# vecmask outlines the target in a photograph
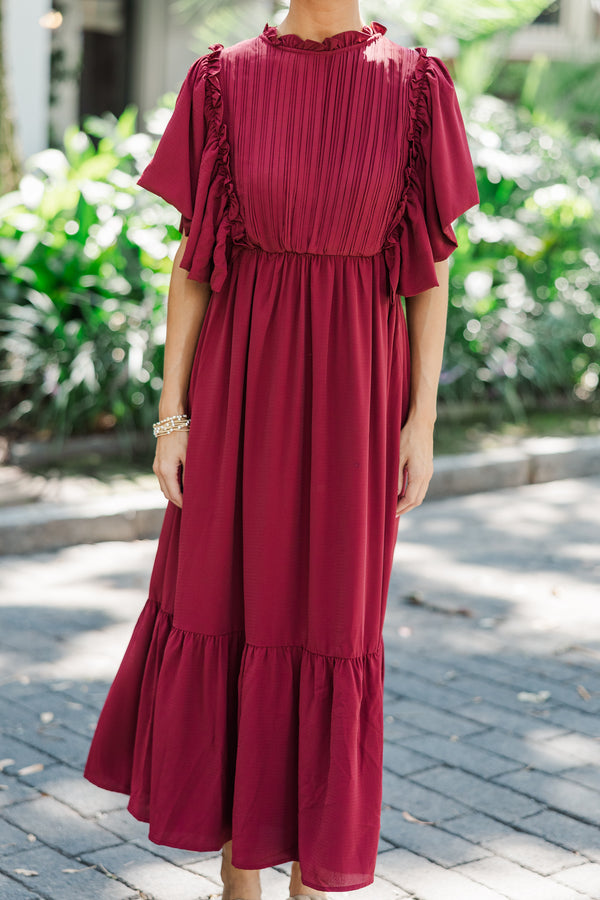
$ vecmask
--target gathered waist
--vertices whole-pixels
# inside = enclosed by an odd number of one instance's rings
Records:
[[[351,259],[371,259],[381,255],[385,252],[383,248],[371,254],[332,253],[308,251],[299,251],[287,249],[279,250],[271,250],[255,245],[234,243],[234,248],[241,251],[256,252],[268,255],[290,255],[290,256],[326,258],[330,257],[334,258]]]
[[[393,287],[394,283],[391,271],[393,260],[390,255],[389,248],[385,246],[370,254],[332,253],[305,251],[299,251],[286,249],[282,250],[271,250],[249,243],[233,242],[233,256],[243,252],[275,257],[288,256],[294,258],[331,259],[339,259],[344,261],[353,260],[373,260],[382,256],[387,270],[389,299],[391,303],[395,303],[396,293]]]

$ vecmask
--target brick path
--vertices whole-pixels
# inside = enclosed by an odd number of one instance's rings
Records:
[[[591,476],[426,502],[402,518],[384,630],[386,666],[384,790],[380,849],[375,883],[362,891],[330,895],[357,900],[507,900],[600,900],[600,551],[600,476]],[[62,550],[0,560],[1,617],[0,630],[0,900],[134,900],[207,900],[221,895],[220,854],[184,851],[152,844],[146,837],[148,827],[126,812],[127,797],[94,787],[80,776],[97,715],[145,597],[156,541],[73,546]],[[263,900],[286,899],[290,863],[262,872]]]

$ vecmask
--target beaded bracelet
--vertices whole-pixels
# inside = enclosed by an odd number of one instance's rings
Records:
[[[153,424],[153,431],[155,437],[171,433],[174,431],[185,430],[189,430],[190,418],[186,415],[179,414],[161,420]]]

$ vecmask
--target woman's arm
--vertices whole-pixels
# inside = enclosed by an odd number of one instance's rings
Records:
[[[187,398],[191,371],[198,340],[211,292],[210,285],[189,279],[186,271],[180,265],[188,238],[184,235],[175,257],[169,285],[163,376],[163,386],[159,403],[159,419],[187,412]],[[184,466],[188,435],[186,431],[176,431],[158,437],[153,468],[166,498],[181,508],[183,498],[178,476],[180,466]]]
[[[442,363],[447,317],[449,260],[435,263],[437,279],[440,285],[406,299],[406,316],[411,358],[411,377],[409,411],[401,431],[398,488],[397,516],[420,504],[424,498],[433,473],[433,432],[437,414],[436,408],[437,394]],[[405,494],[401,497],[405,465],[408,479]]]

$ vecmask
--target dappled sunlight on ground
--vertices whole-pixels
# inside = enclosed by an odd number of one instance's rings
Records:
[[[401,518],[384,626],[385,659],[384,756],[381,834],[375,883],[361,891],[333,894],[341,900],[447,900],[517,900],[549,896],[556,900],[594,900],[600,896],[600,627],[598,535],[600,523],[600,477],[590,477],[428,501]],[[81,776],[96,720],[145,600],[157,542],[150,540],[74,546],[63,550],[0,559],[0,760],[0,895],[22,900],[35,890],[50,900],[95,896],[102,900],[131,900],[151,895],[156,900],[205,900],[221,896],[219,852],[185,851],[149,842],[148,827],[127,812],[128,796],[96,787]],[[286,895],[291,862],[262,871],[263,900],[279,900]]]

